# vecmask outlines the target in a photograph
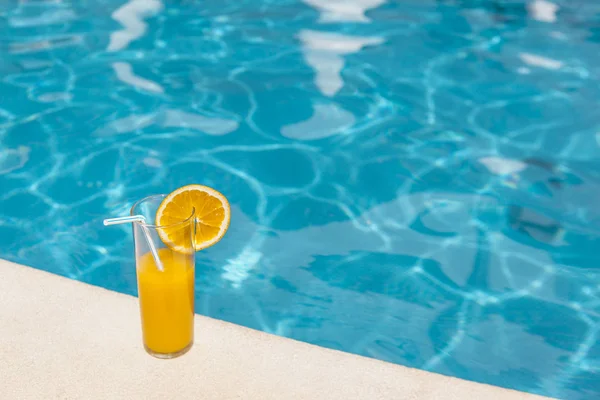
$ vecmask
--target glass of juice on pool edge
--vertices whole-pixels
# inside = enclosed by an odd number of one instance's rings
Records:
[[[194,271],[195,267],[194,230],[195,213],[193,209],[187,219],[164,226],[160,226],[138,222],[133,223],[138,293],[144,346],[147,352],[159,358],[174,358],[187,352],[193,344],[194,328]],[[165,195],[158,195],[145,198],[134,205],[130,214],[144,216],[147,221],[154,221],[154,216]],[[179,237],[178,249],[169,248],[160,238],[169,232],[176,232]],[[154,246],[162,265],[162,271],[157,264],[151,250],[149,241]]]
[[[195,252],[213,245],[221,239],[229,227],[230,209],[227,199],[220,193],[213,189],[202,185],[187,185],[167,195],[156,195],[147,197],[137,202],[131,209],[131,216],[105,220],[105,225],[128,222],[133,222],[133,226],[138,292],[144,346],[147,352],[155,357],[167,359],[176,357],[186,353],[192,347],[194,339]]]

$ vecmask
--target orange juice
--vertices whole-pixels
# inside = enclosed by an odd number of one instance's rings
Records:
[[[162,354],[171,356],[185,352],[191,347],[193,339],[194,303],[194,254],[185,254],[176,252],[168,248],[159,248],[158,255],[163,264],[164,272],[158,269],[151,253],[147,253],[138,258],[137,266],[138,291],[144,344],[148,352],[158,356]]]

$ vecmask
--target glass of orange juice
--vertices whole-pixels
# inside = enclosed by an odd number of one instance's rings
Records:
[[[192,347],[194,338],[194,299],[195,249],[194,245],[195,229],[195,213],[193,208],[187,219],[160,226],[138,221],[133,224],[138,292],[144,347],[149,354],[159,358],[173,358],[184,354]],[[155,221],[156,211],[166,195],[154,195],[138,201],[131,209],[131,216],[144,216],[146,221]],[[177,238],[177,247],[167,246],[162,238],[166,237]]]

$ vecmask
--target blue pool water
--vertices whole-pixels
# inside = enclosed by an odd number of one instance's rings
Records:
[[[197,312],[315,344],[476,381],[569,399],[600,397],[600,123],[600,2],[592,0],[403,0],[275,0],[201,1],[189,0],[11,1],[0,4],[0,257],[131,295],[136,293],[131,227],[102,227],[103,217],[126,214],[135,200],[191,183],[211,185],[229,197],[233,211],[230,231],[220,244],[197,254]]]

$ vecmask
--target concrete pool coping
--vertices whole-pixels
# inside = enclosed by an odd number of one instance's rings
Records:
[[[188,354],[173,360],[158,360],[146,354],[142,347],[137,298],[110,291],[0,259],[0,375],[5,384],[3,397],[14,399],[91,399],[279,399],[441,399],[543,399],[538,396],[454,378],[327,349],[261,332],[202,316],[196,315],[196,343]]]

